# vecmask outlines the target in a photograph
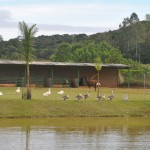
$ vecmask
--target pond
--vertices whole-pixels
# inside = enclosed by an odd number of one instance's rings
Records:
[[[150,147],[150,118],[86,118],[52,118],[34,119],[36,118],[30,119],[0,119],[0,149],[5,150],[148,150]]]

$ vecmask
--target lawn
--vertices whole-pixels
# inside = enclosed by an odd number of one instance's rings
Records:
[[[82,94],[86,94],[88,90],[88,87],[70,88],[62,88],[64,91],[64,95],[68,94],[70,99],[64,100],[62,99],[62,95],[58,95],[57,92],[61,90],[61,88],[55,88],[51,88],[51,94],[45,98],[43,95],[44,92],[48,91],[48,88],[37,88],[33,87],[31,88],[32,94],[32,100],[22,100],[22,89],[21,88],[21,93],[17,94],[15,93],[16,87],[1,87],[0,90],[4,94],[0,98],[0,118],[7,118],[12,117],[10,118],[23,117],[79,117],[150,117],[150,89],[141,89],[121,88],[100,88],[100,94],[104,94],[106,97],[111,94],[112,89],[113,89],[115,97],[111,100],[105,99],[107,100],[102,100],[98,101],[96,98],[97,94],[92,87],[90,91],[90,95],[88,99],[82,99],[79,101],[74,97],[80,93]],[[123,94],[128,94],[129,99],[126,101],[123,100]],[[27,89],[25,87],[23,90],[24,91]]]

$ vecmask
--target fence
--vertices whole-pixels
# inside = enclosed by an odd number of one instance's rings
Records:
[[[0,86],[16,86],[17,80],[17,78],[16,77],[12,77],[0,76]]]
[[[127,70],[122,70],[120,71],[119,80],[120,86],[135,87],[137,87],[150,88],[150,72],[145,72],[141,70],[131,70],[125,71]]]
[[[0,76],[0,86],[17,86],[21,87],[26,86],[26,78],[22,77],[12,77],[8,76],[10,77],[6,76]],[[36,85],[34,86],[39,85],[44,85],[44,79],[41,77],[34,77],[30,78],[30,84],[32,85]]]
[[[55,78],[51,79],[53,78],[37,77],[30,77],[30,84],[31,86],[40,87],[44,86],[45,87],[50,87],[54,85],[55,86],[60,86],[67,87],[71,86],[71,82],[72,84],[72,86],[77,87],[78,81],[75,80],[71,81],[68,79],[59,78]],[[26,86],[26,78],[24,77],[16,77],[4,76],[0,76],[0,86],[15,86],[22,87]]]

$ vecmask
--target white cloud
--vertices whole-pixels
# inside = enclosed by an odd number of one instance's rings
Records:
[[[4,9],[0,10],[0,21],[2,22],[3,21],[7,21],[11,20],[11,12],[7,10],[2,10]]]
[[[89,34],[111,30],[118,28],[118,26],[122,21],[124,17],[128,17],[133,12],[140,10],[139,6],[134,5],[130,6],[126,4],[127,5],[111,4],[112,5],[101,3],[75,3],[74,4],[68,3],[58,3],[36,4],[29,3],[27,4],[19,4],[15,5],[0,6],[0,35],[2,35],[4,39],[14,38],[18,36],[18,21],[25,21],[26,23],[35,24],[40,28],[38,34],[48,34],[46,35],[55,34],[63,34],[68,33],[72,34],[79,33],[84,33]],[[5,2],[10,0],[0,0],[0,2]],[[15,4],[15,0],[13,1]]]
[[[36,4],[38,5],[26,5],[24,6],[22,5],[18,7],[14,6],[4,7],[2,8],[10,11],[14,20],[18,22],[19,21],[24,20],[28,22],[44,23],[51,24],[57,24],[76,25],[82,25],[84,26],[88,24],[89,26],[100,25],[103,23],[105,24],[106,17],[107,19],[111,19],[110,15],[111,17],[114,13],[114,15],[117,15],[118,11],[128,11],[129,7],[125,6],[115,5],[97,4],[73,4],[75,5],[67,4],[54,4],[40,5]]]
[[[37,26],[39,29],[38,33],[37,31],[37,36],[41,35],[45,35],[62,34],[79,34],[84,33],[88,35],[100,32],[102,32],[110,30],[110,28],[102,27],[95,27],[81,26],[83,27],[79,26],[74,26],[58,25],[51,25],[37,24]],[[20,35],[19,30],[17,27],[18,25],[16,22],[16,27],[12,28],[10,28],[8,27],[1,30],[1,27],[0,30],[0,36],[1,34],[4,40],[9,40],[11,38],[15,38]],[[116,28],[111,28],[111,30],[115,29]]]

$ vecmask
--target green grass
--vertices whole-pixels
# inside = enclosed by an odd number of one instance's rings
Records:
[[[85,94],[89,88],[63,88],[65,94],[69,94],[69,99],[65,101],[62,100],[61,96],[56,93],[61,89],[59,88],[51,88],[51,95],[47,97],[43,97],[43,93],[49,89],[47,88],[32,88],[32,100],[22,100],[22,94],[15,94],[15,88],[12,87],[8,88],[0,87],[0,91],[2,91],[4,95],[0,97],[0,118],[6,118],[13,117],[11,118],[22,117],[94,117],[150,117],[150,89],[135,89],[119,88],[115,88],[114,91],[115,96],[112,101],[108,100],[98,101],[96,98],[97,92],[95,92],[93,88],[91,89],[90,96],[87,100],[81,100],[78,102],[75,97],[78,93]],[[104,94],[107,96],[111,94],[111,88],[100,88],[100,94]],[[123,101],[123,95],[127,93],[129,95],[129,99],[127,102]],[[25,87],[24,90],[25,92]]]

